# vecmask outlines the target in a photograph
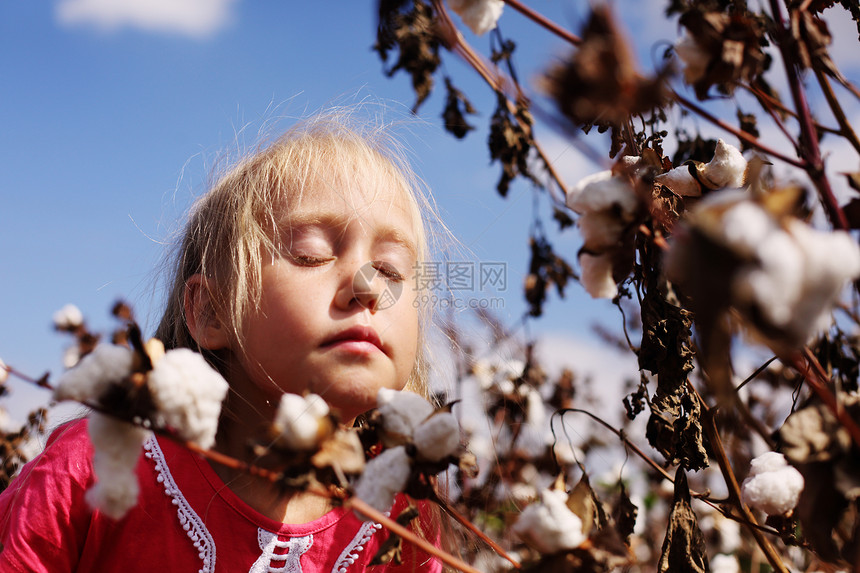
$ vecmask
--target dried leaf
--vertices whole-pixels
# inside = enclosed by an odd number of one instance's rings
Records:
[[[608,525],[609,519],[601,501],[600,501],[590,484],[587,474],[583,473],[581,479],[568,495],[567,505],[569,509],[579,517],[582,522],[582,532],[587,536],[593,531],[604,527]]]
[[[465,114],[475,114],[476,112],[473,106],[463,93],[454,86],[449,77],[445,77],[445,82],[447,94],[446,105],[442,116],[444,121],[444,128],[459,139],[464,138],[474,127],[467,122],[465,118]]]
[[[657,569],[661,573],[704,573],[709,571],[709,566],[704,537],[698,525],[697,519],[691,507],[691,500],[685,471],[680,467],[675,476],[675,489],[673,506],[669,518],[669,523]]]
[[[619,125],[631,115],[645,113],[664,104],[666,94],[662,77],[646,78],[639,74],[636,68],[630,44],[618,27],[616,21],[607,6],[599,5],[594,7],[582,35],[582,42],[567,60],[549,70],[545,76],[544,88],[555,101],[560,112],[577,126],[588,128],[593,124]]]
[[[497,107],[491,119],[488,144],[492,161],[500,161],[502,168],[502,174],[497,185],[497,190],[502,197],[506,197],[511,182],[519,175],[526,177],[538,185],[539,183],[530,172],[528,166],[528,156],[532,146],[531,117],[524,102],[519,102],[516,107],[515,116],[510,113],[507,97],[501,92],[497,92]]]
[[[619,498],[613,511],[613,519],[615,523],[615,528],[618,534],[626,544],[630,536],[633,533],[638,512],[637,506],[632,503],[623,483],[620,483],[620,489]]]
[[[377,30],[377,41],[374,47],[384,63],[388,58],[388,52],[397,46],[399,50],[399,57],[397,62],[385,71],[389,78],[401,69],[410,74],[416,97],[412,112],[416,112],[429,95],[433,86],[433,76],[440,63],[439,52],[439,41],[434,30],[434,10],[422,0],[415,0],[408,2],[401,0],[381,0],[379,7],[379,20]],[[408,3],[409,9],[404,9]]]
[[[365,459],[363,447],[357,433],[347,429],[339,429],[321,443],[319,449],[310,459],[311,464],[318,469],[333,467],[346,475],[359,475],[365,467]]]
[[[381,565],[392,563],[399,565],[402,563],[402,539],[398,534],[390,533],[388,537],[380,546],[370,563],[369,566]],[[418,509],[411,505],[402,511],[395,520],[400,525],[405,527],[414,519],[419,515]]]
[[[529,265],[529,271],[525,284],[525,296],[531,307],[530,315],[536,317],[542,315],[542,308],[547,296],[547,288],[554,284],[560,297],[564,297],[564,290],[569,280],[578,278],[569,263],[554,252],[551,244],[541,235],[530,237],[531,259]]]
[[[754,82],[764,71],[766,60],[762,47],[766,42],[764,31],[757,18],[748,12],[734,11],[730,14],[693,8],[684,12],[679,20],[680,24],[685,27],[702,51],[710,55],[710,62],[700,76],[687,78],[694,87],[698,100],[708,99],[710,88],[716,85],[721,92],[731,95],[738,81]]]

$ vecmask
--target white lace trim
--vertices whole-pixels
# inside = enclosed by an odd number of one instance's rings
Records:
[[[313,534],[300,537],[291,537],[285,540],[279,539],[278,535],[258,527],[258,545],[262,551],[261,555],[252,566],[248,573],[302,573],[301,558],[310,548],[313,544]],[[279,554],[274,553],[276,548],[289,550],[288,552]],[[276,567],[273,562],[284,563]]]
[[[383,527],[382,525],[374,522],[370,521],[363,523],[357,534],[350,543],[343,551],[334,566],[332,573],[346,573],[347,569],[358,559],[359,554],[375,532]]]
[[[171,474],[162,450],[154,436],[150,436],[144,443],[145,456],[154,462],[158,482],[163,484],[166,495],[172,498],[172,504],[177,507],[177,515],[181,525],[193,543],[203,564],[197,573],[214,573],[215,568],[216,552],[214,540],[203,522],[190,505],[181,491],[177,486]]]

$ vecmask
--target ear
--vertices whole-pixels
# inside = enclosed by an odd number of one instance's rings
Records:
[[[187,279],[184,296],[184,308],[185,318],[190,334],[201,348],[209,350],[219,350],[227,347],[229,342],[227,331],[218,317],[211,296],[208,280],[198,273]]]

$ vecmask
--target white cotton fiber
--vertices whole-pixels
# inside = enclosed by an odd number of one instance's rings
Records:
[[[181,348],[169,351],[158,362],[149,374],[147,383],[157,410],[155,422],[157,426],[167,426],[173,429],[184,439],[192,441],[204,448],[210,448],[214,443],[222,402],[227,394],[228,384],[221,375],[209,365],[201,355],[189,349]]]
[[[150,432],[99,413],[92,413],[89,420],[88,429],[94,451],[93,464],[97,479],[95,485],[88,490],[85,497],[90,506],[117,520],[121,518],[136,504],[139,491],[135,467],[141,454],[141,446]]]
[[[64,373],[58,381],[55,396],[56,400],[98,401],[106,389],[112,384],[118,383],[130,375],[132,366],[133,356],[132,350],[127,347],[107,344],[99,344],[93,351],[86,356],[72,369]]]
[[[411,472],[410,459],[403,446],[398,446],[384,451],[376,457],[368,461],[363,473],[355,486],[355,495],[360,499],[381,512],[388,511],[392,505],[396,494],[404,489]]]
[[[279,445],[296,450],[312,450],[318,446],[320,438],[320,426],[322,421],[329,413],[329,408],[327,404],[319,395],[311,394],[304,397],[294,394],[284,394],[280,401],[274,424],[279,433],[277,440]]]
[[[768,452],[751,461],[750,475],[745,479],[742,485],[742,495],[745,503],[764,512],[769,515],[783,515],[796,506],[804,486],[804,479],[798,470],[787,464],[783,455],[775,452]]]
[[[455,453],[460,443],[459,425],[454,415],[448,412],[439,412],[424,421],[415,428],[413,436],[413,442],[420,456],[431,461],[439,461]]]
[[[425,399],[419,395],[408,391],[398,391],[382,387],[377,394],[377,408],[383,419],[383,426],[386,431],[407,437],[411,437],[415,427],[434,412],[434,407]]]
[[[564,491],[548,490],[542,490],[540,502],[534,503],[525,508],[513,526],[513,532],[544,555],[577,548],[586,538],[582,532],[582,523],[579,517],[570,510],[566,504],[568,495]]]

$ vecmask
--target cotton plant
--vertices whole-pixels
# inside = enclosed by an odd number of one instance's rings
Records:
[[[804,344],[814,335],[831,324],[831,311],[847,284],[860,276],[860,248],[848,233],[841,231],[820,231],[785,212],[785,203],[790,202],[779,194],[791,195],[789,190],[753,198],[745,191],[725,191],[708,196],[695,208],[675,237],[666,259],[666,273],[703,304],[727,304],[738,310],[747,323],[762,337],[780,348],[793,348]],[[722,253],[715,263],[704,266],[703,260],[713,257],[714,252]],[[725,301],[709,300],[709,293],[717,292]]]
[[[655,176],[655,182],[668,188],[675,194],[685,197],[700,197],[704,190],[731,189],[744,187],[748,166],[748,162],[739,149],[718,138],[713,158],[708,163],[692,162],[674,168],[665,173]]]
[[[449,7],[460,16],[464,23],[477,35],[482,35],[496,28],[497,23],[501,16],[504,8],[504,0],[448,0]]]
[[[84,324],[83,312],[75,305],[70,303],[65,305],[53,314],[53,323],[56,330],[72,332],[76,329]]]
[[[620,174],[609,170],[596,173],[583,179],[568,192],[566,199],[567,206],[580,215],[578,224],[584,243],[579,255],[579,262],[582,270],[580,281],[587,292],[594,298],[614,298],[618,293],[617,284],[629,270],[627,261],[632,255],[632,245],[625,245],[631,224],[635,221],[640,202],[628,176],[624,168]]]
[[[783,454],[776,452],[766,452],[751,461],[749,475],[742,484],[743,499],[745,503],[772,516],[779,516],[786,515],[796,507],[804,487],[804,479],[799,471],[787,463]]]
[[[568,494],[564,491],[553,489],[546,489],[540,492],[540,501],[528,505],[518,517],[511,530],[524,541],[542,554],[551,554],[575,549],[581,545],[587,538],[583,531],[583,523],[580,517],[567,506]]]
[[[370,429],[379,439],[385,449],[367,462],[366,467],[354,487],[355,495],[379,511],[386,511],[390,508],[397,493],[403,491],[415,493],[419,498],[427,495],[409,486],[423,475],[434,475],[446,469],[450,462],[458,461],[456,456],[461,449],[460,426],[448,407],[437,409],[424,398],[415,393],[382,388],[377,394],[377,408],[370,417]]]
[[[161,342],[153,339],[137,350],[118,345],[100,344],[58,380],[54,395],[57,400],[72,400],[95,406],[99,411],[92,413],[88,429],[94,449],[94,467],[97,478],[96,485],[87,494],[87,501],[110,517],[119,519],[135,504],[138,490],[133,470],[150,428],[168,431],[181,439],[197,443],[201,448],[209,448],[214,444],[221,404],[227,392],[227,383],[199,354],[187,349],[177,349],[165,352]]]

